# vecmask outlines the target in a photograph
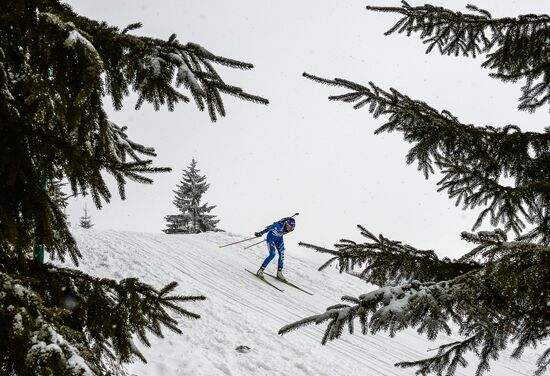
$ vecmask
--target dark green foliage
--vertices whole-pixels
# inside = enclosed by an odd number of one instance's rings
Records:
[[[423,251],[397,241],[390,240],[381,235],[377,237],[361,226],[362,235],[369,240],[363,244],[344,239],[331,250],[308,244],[300,244],[320,252],[335,255],[323,267],[338,259],[340,271],[352,271],[358,267],[363,269],[360,276],[368,282],[383,287],[357,298],[346,296],[341,299],[352,304],[340,304],[327,308],[327,312],[312,316],[283,327],[279,333],[283,334],[311,323],[318,324],[329,321],[322,343],[341,337],[346,324],[352,334],[354,327],[353,320],[358,317],[363,334],[387,331],[392,335],[408,327],[413,327],[433,340],[439,332],[450,333],[449,321],[453,321],[466,340],[440,347],[438,355],[432,358],[413,362],[401,362],[399,366],[419,366],[419,372],[446,372],[451,376],[458,364],[466,364],[462,356],[467,351],[479,351],[480,359],[478,374],[488,369],[488,360],[497,359],[500,351],[504,349],[509,341],[517,342],[513,355],[519,357],[526,346],[534,346],[550,336],[550,313],[547,305],[550,299],[550,251],[548,247],[522,242],[508,242],[505,233],[501,231],[462,234],[463,239],[477,244],[476,248],[458,260],[438,259],[433,251]]]
[[[346,93],[328,98],[354,104],[355,110],[367,106],[375,118],[388,115],[388,120],[375,133],[399,131],[412,146],[407,155],[407,164],[416,163],[427,179],[437,168],[444,176],[438,183],[440,191],[445,191],[465,209],[479,209],[480,213],[473,227],[478,228],[487,216],[494,230],[462,234],[462,238],[477,245],[474,249],[457,260],[439,259],[433,250],[423,250],[373,234],[360,226],[361,233],[367,240],[364,244],[342,239],[333,250],[308,244],[302,245],[333,256],[321,269],[337,260],[341,272],[348,271],[382,288],[357,297],[343,296],[344,303],[329,307],[325,313],[309,317],[283,327],[281,334],[311,323],[328,323],[322,343],[341,337],[346,326],[353,332],[354,320],[358,318],[363,334],[387,331],[392,335],[411,326],[432,340],[441,332],[450,333],[452,321],[465,340],[440,346],[437,354],[429,359],[397,363],[401,367],[416,367],[418,374],[453,375],[458,365],[467,365],[463,355],[473,351],[479,358],[476,375],[481,375],[510,343],[514,343],[513,357],[520,357],[526,347],[535,347],[550,337],[550,150],[550,127],[541,132],[523,132],[518,126],[510,125],[499,128],[463,124],[448,111],[438,111],[421,101],[414,100],[394,89],[386,91],[371,83],[367,87],[344,79],[329,80],[304,73],[306,77],[318,82],[346,89]],[[403,1],[403,7],[367,7],[373,10],[403,14],[402,18],[388,32],[420,33],[430,52],[436,46],[442,54],[487,55],[484,67],[497,71],[490,76],[507,81],[526,80],[519,108],[530,112],[550,102],[550,17],[529,15],[515,18],[492,19],[489,13],[472,6],[467,7],[475,14],[464,14],[432,6],[412,7]],[[546,349],[538,359],[536,375],[544,373],[550,363],[550,349]],[[513,241],[507,240],[510,230],[517,238]]]
[[[357,109],[367,105],[374,116],[389,115],[388,121],[376,130],[376,133],[401,131],[406,141],[414,144],[407,155],[407,164],[418,163],[418,168],[427,177],[438,168],[444,176],[438,183],[440,191],[446,190],[451,198],[455,198],[457,204],[469,209],[484,206],[473,228],[480,227],[484,218],[489,214],[492,225],[496,226],[502,223],[506,230],[512,230],[519,235],[526,227],[524,220],[535,225],[529,232],[522,234],[522,238],[528,240],[538,239],[543,244],[550,244],[550,127],[542,133],[523,132],[516,126],[509,125],[502,128],[484,127],[463,124],[447,110],[439,112],[423,102],[411,99],[394,89],[387,92],[372,84],[367,87],[342,79],[328,80],[305,74],[303,75],[316,81],[348,89],[350,93],[328,97],[332,100],[358,103],[353,107]],[[501,183],[503,177],[513,178],[514,185],[505,185]]]
[[[112,197],[104,179],[105,171],[116,179],[120,196],[125,199],[125,186],[128,179],[141,183],[152,183],[148,174],[171,170],[151,165],[155,150],[128,139],[127,127],[111,123],[103,107],[103,101],[108,95],[116,109],[121,109],[124,98],[133,90],[138,96],[137,108],[147,101],[157,109],[165,105],[171,111],[178,102],[188,102],[191,97],[199,110],[207,110],[212,121],[226,114],[220,95],[228,94],[259,103],[268,103],[265,99],[246,93],[239,88],[225,83],[214,69],[215,64],[240,69],[251,69],[250,64],[218,56],[193,43],[181,44],[173,34],[167,41],[129,34],[141,25],[134,24],[121,31],[115,27],[80,16],[57,0],[5,0],[0,13],[0,182],[0,331],[0,375],[61,375],[121,373],[120,365],[140,355],[130,340],[135,334],[147,345],[147,332],[160,336],[162,325],[177,332],[176,322],[167,314],[168,310],[192,319],[198,317],[180,307],[181,302],[203,298],[173,295],[174,283],[159,291],[132,278],[118,282],[107,279],[97,279],[78,272],[33,261],[33,246],[44,247],[48,256],[65,261],[67,254],[76,265],[81,254],[68,228],[63,210],[67,200],[57,182],[66,181],[72,194],[90,195],[98,208]],[[62,294],[69,294],[69,306],[63,304]]]
[[[176,320],[169,315],[168,310],[189,318],[200,317],[180,307],[178,303],[195,300],[204,300],[202,296],[186,297],[172,294],[177,284],[173,283],[159,291],[134,279],[128,279],[118,282],[108,279],[96,278],[75,270],[55,267],[50,265],[46,268],[37,263],[26,263],[14,266],[18,276],[8,270],[0,271],[0,281],[3,285],[0,314],[1,325],[0,358],[0,369],[5,375],[48,374],[56,375],[77,374],[78,370],[65,364],[71,356],[79,357],[87,361],[87,365],[94,374],[105,374],[110,370],[105,367],[105,361],[110,360],[117,363],[131,361],[135,355],[145,361],[132,342],[132,335],[136,334],[143,344],[150,346],[147,336],[147,331],[162,337],[162,326],[180,334]],[[39,346],[39,341],[49,344],[62,343],[63,352],[58,354],[54,348],[32,350]],[[37,373],[31,373],[36,369],[40,369]]]
[[[414,7],[402,0],[402,7],[380,7],[366,6],[371,10],[401,14],[404,16],[384,35],[389,35],[395,32],[408,34],[418,33],[428,46],[426,53],[430,53],[435,46],[441,54],[458,56],[459,54],[475,57],[481,54],[488,54],[483,67],[497,71],[490,76],[509,82],[515,82],[521,79],[526,79],[526,85],[522,87],[519,109],[533,111],[545,104],[550,104],[550,72],[547,65],[550,53],[550,47],[546,41],[550,35],[550,17],[546,15],[524,15],[513,18],[505,18],[493,19],[489,12],[472,5],[466,7],[475,13],[463,13],[429,5]]]
[[[148,184],[152,180],[142,174],[169,170],[151,166],[152,160],[140,158],[155,156],[154,149],[129,141],[125,127],[119,127],[108,120],[102,106],[103,95],[109,95],[116,109],[122,108],[122,100],[132,87],[138,94],[138,108],[145,99],[158,107],[164,104],[170,109],[178,102],[188,98],[172,87],[173,79],[187,88],[201,110],[207,108],[213,120],[225,113],[219,96],[224,93],[266,104],[265,99],[244,93],[241,89],[225,84],[213,68],[214,63],[240,69],[250,69],[252,65],[217,56],[194,44],[182,45],[173,38],[168,41],[131,35],[116,28],[77,15],[68,7],[54,0],[37,2],[9,0],[4,6],[8,11],[0,15],[0,114],[3,121],[0,130],[0,171],[5,182],[0,191],[0,213],[2,239],[28,246],[34,238],[26,230],[32,226],[43,243],[78,258],[78,253],[68,233],[63,233],[60,240],[54,243],[51,228],[64,229],[60,222],[62,216],[41,188],[40,182],[64,177],[69,181],[72,191],[89,193],[98,207],[112,197],[99,171],[107,171],[116,178],[123,198],[126,178]]]
[[[305,243],[298,243],[302,246],[313,249],[319,252],[334,255],[318,270],[322,270],[335,261],[338,261],[340,272],[350,271],[356,268],[364,268],[359,277],[377,285],[383,285],[391,281],[407,281],[415,279],[426,281],[437,281],[448,280],[468,271],[480,269],[481,265],[474,260],[466,262],[456,262],[446,258],[440,260],[433,250],[418,250],[409,245],[388,239],[381,235],[377,237],[362,226],[358,226],[362,235],[370,241],[358,244],[350,240],[342,240],[335,246],[336,250],[331,250]]]
[[[197,162],[193,159],[189,167],[183,173],[183,177],[180,185],[176,185],[178,189],[174,191],[175,195],[175,199],[173,202],[180,212],[179,214],[166,216],[167,226],[163,231],[168,234],[187,233],[198,233],[208,231],[217,231],[216,225],[219,221],[209,212],[216,207],[206,204],[201,204],[202,195],[208,190],[209,185],[206,181],[206,176],[198,174],[200,171],[197,167]]]

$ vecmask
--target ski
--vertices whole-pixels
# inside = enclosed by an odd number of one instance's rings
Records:
[[[257,278],[261,280],[272,287],[279,291],[283,292],[284,290],[279,288],[273,284],[268,281],[264,278],[259,277],[256,273],[254,273],[247,269],[244,270],[246,271],[253,275]]]
[[[309,292],[294,284],[290,282],[281,280],[274,275],[267,273],[263,273],[277,280],[282,283],[284,283],[305,293],[310,295],[314,295],[313,293]]]

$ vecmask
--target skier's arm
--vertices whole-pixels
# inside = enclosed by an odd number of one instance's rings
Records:
[[[270,231],[273,226],[274,225],[272,225],[267,227],[263,230],[255,233],[256,238],[257,237],[259,237],[263,235],[269,231]]]
[[[257,232],[254,234],[258,237],[261,236],[266,233],[270,231],[276,230],[280,224],[281,223],[277,222],[267,227],[263,230],[259,232]]]

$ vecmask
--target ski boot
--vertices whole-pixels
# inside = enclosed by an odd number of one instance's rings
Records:
[[[266,269],[262,266],[261,266],[256,273],[257,276],[263,279],[264,277],[264,269]]]
[[[282,281],[286,282],[286,279],[282,272],[282,269],[281,269],[277,271],[277,279],[281,280]]]

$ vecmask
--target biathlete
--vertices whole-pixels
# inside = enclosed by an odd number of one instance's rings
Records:
[[[285,249],[284,245],[283,236],[294,230],[295,226],[295,218],[284,218],[279,221],[274,223],[263,230],[254,234],[258,237],[266,233],[267,233],[266,242],[268,247],[269,253],[268,257],[263,262],[256,274],[263,279],[265,269],[275,256],[276,251],[279,255],[277,269],[277,278],[285,282],[286,280],[282,272],[284,264],[284,253]]]

